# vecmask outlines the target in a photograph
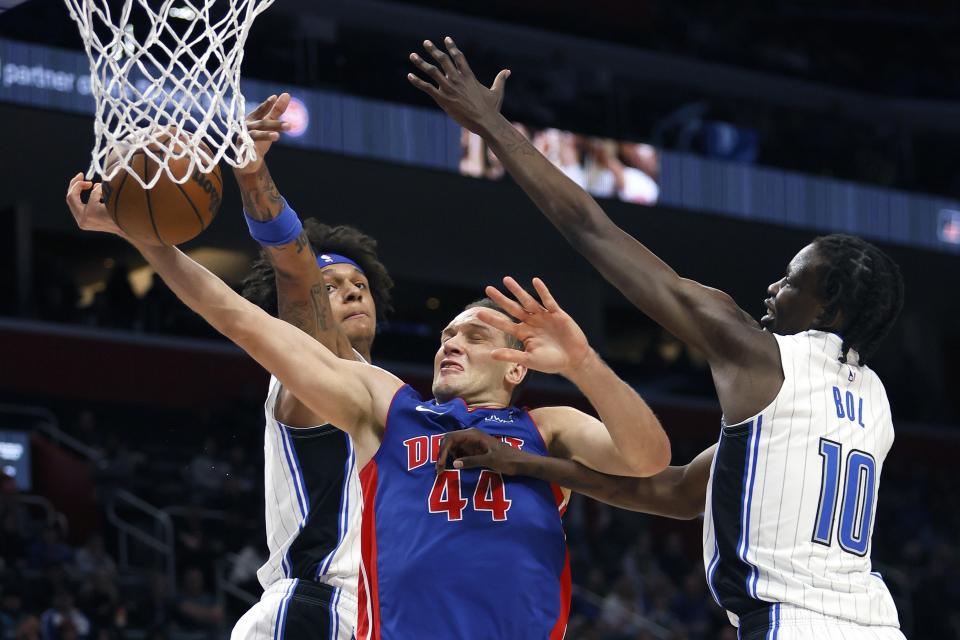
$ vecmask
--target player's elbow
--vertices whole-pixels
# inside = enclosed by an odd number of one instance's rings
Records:
[[[675,511],[672,515],[675,519],[686,520],[692,520],[698,518],[704,513],[705,507],[705,501],[698,501],[694,499],[681,499],[676,502],[675,507]]]
[[[672,456],[670,441],[661,429],[658,435],[643,443],[630,459],[628,463],[633,476],[647,478],[658,474],[668,467]]]

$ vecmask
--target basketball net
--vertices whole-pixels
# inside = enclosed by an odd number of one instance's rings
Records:
[[[97,173],[108,181],[124,168],[146,189],[155,185],[162,172],[146,177],[130,167],[131,158],[142,152],[162,166],[170,179],[183,184],[196,170],[207,174],[222,159],[235,168],[255,159],[256,153],[245,123],[245,103],[239,83],[244,44],[254,19],[272,4],[273,0],[65,0],[73,20],[77,22],[90,63],[91,91],[95,99],[95,144],[87,177]],[[171,172],[168,159],[190,158],[189,171]]]

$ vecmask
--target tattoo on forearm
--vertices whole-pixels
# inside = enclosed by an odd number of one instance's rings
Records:
[[[313,256],[313,250],[305,229],[293,242],[285,245],[273,246],[264,246],[263,251],[266,256],[273,266],[275,270],[286,272],[282,264],[278,264],[278,257],[286,253],[292,245],[297,255],[306,250]]]
[[[244,209],[251,218],[260,221],[269,221],[278,215],[283,206],[282,198],[265,164],[257,173],[238,176]]]
[[[295,241],[295,247],[298,254],[303,252],[304,249],[310,247],[309,240],[306,230],[303,230],[300,234]]]
[[[323,282],[319,282],[311,287],[308,299],[292,300],[286,300],[282,290],[279,294],[279,318],[297,327],[313,337],[318,338],[320,333],[327,331],[330,325],[329,318],[330,310],[329,299]]]
[[[330,305],[325,283],[321,282],[314,285],[311,289],[311,293],[310,298],[312,305],[317,327],[321,331],[326,331],[328,327],[328,316],[330,313]]]

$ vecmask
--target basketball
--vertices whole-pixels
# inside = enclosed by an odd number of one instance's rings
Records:
[[[181,183],[174,181],[157,161],[144,151],[136,151],[130,159],[128,168],[117,173],[103,188],[103,199],[110,215],[121,229],[132,238],[151,245],[177,245],[193,239],[209,226],[218,211],[222,198],[222,175],[219,167],[208,173],[202,173],[195,167],[187,180]],[[170,157],[167,161],[171,174],[179,179],[190,171],[190,156]],[[158,171],[163,171],[151,189],[145,189],[129,172],[136,172],[145,183],[149,183]],[[210,149],[201,142],[203,152],[212,156]],[[153,147],[161,157],[163,148],[158,144]],[[108,166],[114,161],[108,160]]]

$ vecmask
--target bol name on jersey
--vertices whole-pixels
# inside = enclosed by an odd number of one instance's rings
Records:
[[[559,488],[543,481],[522,477],[505,477],[486,469],[457,470],[450,468],[437,475],[434,465],[444,433],[474,427],[532,454],[548,455],[544,442],[529,413],[514,407],[470,410],[460,399],[441,404],[424,401],[407,385],[397,392],[389,409],[383,440],[377,453],[360,473],[364,502],[361,538],[362,558],[357,636],[360,640],[383,638],[533,639],[563,638],[569,609],[570,577],[565,537],[558,508],[563,499]]]

